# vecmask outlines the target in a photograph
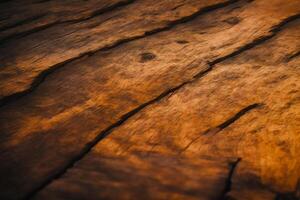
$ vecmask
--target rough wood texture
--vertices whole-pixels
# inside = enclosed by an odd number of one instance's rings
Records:
[[[193,199],[280,200],[300,198],[300,58],[300,2],[296,0],[253,0],[222,0],[196,1],[192,0],[158,1],[149,0],[121,1],[94,0],[90,1],[15,1],[0,2],[1,17],[0,30],[0,96],[1,100],[0,115],[0,199]]]
[[[154,1],[146,0],[148,1],[137,1],[136,3],[113,12],[107,12],[101,15],[85,20],[79,20],[72,22],[55,24],[45,30],[39,31],[19,40],[14,40],[0,47],[0,58],[4,66],[1,68],[0,75],[1,79],[0,94],[0,99],[17,94],[23,94],[41,82],[45,75],[78,57],[91,54],[97,51],[103,50],[120,43],[124,43],[132,40],[150,35],[163,29],[167,29],[179,23],[208,10],[214,9],[232,2],[232,0],[188,1],[183,4],[183,0],[167,1],[162,1],[158,0]],[[52,23],[47,21],[46,23]]]

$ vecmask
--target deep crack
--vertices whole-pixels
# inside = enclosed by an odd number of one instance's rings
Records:
[[[252,110],[257,108],[263,105],[264,104],[260,104],[257,103],[253,104],[252,104],[244,108],[234,115],[219,125],[213,128],[211,128],[205,131],[201,134],[200,134],[195,138],[188,143],[179,153],[180,154],[187,150],[190,146],[196,142],[201,136],[206,135],[212,134],[214,135],[220,132],[232,124]]]
[[[230,54],[223,57],[217,59],[209,63],[212,65],[214,65],[223,61],[227,59],[235,56],[240,54],[241,53],[254,47],[261,44],[277,35],[278,31],[279,33],[285,25],[293,21],[298,19],[300,16],[299,12],[298,14],[291,16],[285,19],[281,22],[273,27],[270,31],[270,34],[266,36],[259,38],[258,38],[250,43],[247,44]]]
[[[11,24],[4,26],[0,28],[0,32],[2,32],[8,29],[14,28],[20,25],[25,25],[31,22],[39,19],[45,16],[47,14],[39,14],[41,15],[32,16],[28,18],[21,20],[18,21],[13,24]],[[0,42],[1,44],[1,40]]]
[[[262,104],[256,103],[251,105],[250,105],[244,108],[237,113],[233,116],[217,127],[218,128],[221,130],[222,130],[229,126],[239,119],[250,111],[259,107],[263,105]]]
[[[230,166],[229,172],[227,178],[225,182],[225,185],[223,193],[221,195],[220,200],[229,200],[228,192],[229,193],[231,191],[232,187],[232,180],[236,169],[238,165],[241,161],[241,158],[238,158],[234,161],[229,163],[229,168]]]
[[[289,62],[296,58],[300,56],[300,51],[297,52],[291,55],[286,58],[286,62]]]

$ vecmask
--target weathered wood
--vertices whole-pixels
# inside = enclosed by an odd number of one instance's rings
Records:
[[[29,14],[19,15],[5,23],[11,24],[33,15],[31,5],[40,6],[40,12],[45,12],[45,6],[52,5],[42,21],[51,25],[37,32],[12,37],[0,46],[2,68],[0,74],[2,104],[0,108],[0,199],[34,198],[39,199],[223,199],[279,199],[287,196],[296,198],[299,178],[299,136],[300,131],[299,116],[299,98],[300,2],[277,0],[270,2],[264,0],[248,1],[223,1],[219,0],[205,1],[101,1],[81,2],[60,2],[13,1],[0,4],[22,5],[19,9]],[[27,24],[23,22],[2,32],[10,31],[14,34],[36,29],[34,23]],[[15,8],[0,7],[9,13]],[[1,23],[1,27],[9,26]]]

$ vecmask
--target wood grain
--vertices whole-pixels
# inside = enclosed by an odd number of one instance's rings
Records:
[[[247,0],[220,0],[198,1],[187,0],[165,1],[138,0],[134,1],[110,1],[102,0],[80,1],[55,1],[16,0],[0,2],[0,77],[0,199],[188,199],[219,200],[232,199],[242,200],[295,199],[300,198],[300,163],[299,159],[300,129],[299,57],[300,45],[300,2],[296,0],[285,1]]]

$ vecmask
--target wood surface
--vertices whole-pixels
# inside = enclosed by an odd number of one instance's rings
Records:
[[[49,200],[148,199],[253,200],[298,200],[300,196],[300,0],[87,0],[61,1],[13,0],[0,2],[0,199],[8,200],[25,199]]]

